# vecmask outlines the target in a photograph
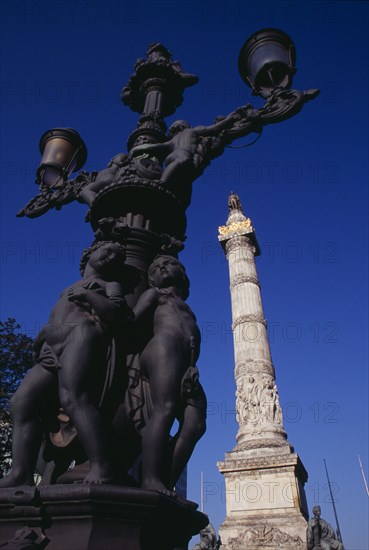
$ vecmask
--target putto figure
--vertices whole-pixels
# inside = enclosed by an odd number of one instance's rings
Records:
[[[14,428],[13,433],[13,466],[9,475],[0,482],[0,487],[5,487],[34,484],[34,473],[43,433],[50,431],[50,419],[56,417],[60,405],[76,427],[79,440],[90,462],[90,471],[83,481],[94,483],[108,483],[112,476],[106,436],[98,406],[105,383],[108,353],[119,324],[128,315],[118,277],[124,267],[125,254],[122,246],[113,242],[99,242],[86,250],[81,262],[83,278],[64,290],[52,311],[48,322],[35,340],[34,367],[29,371],[11,400],[11,411]]]
[[[149,420],[142,434],[142,488],[156,490],[174,496],[171,490],[188,461],[197,442],[205,432],[206,408],[206,400],[204,392],[198,380],[198,371],[196,365],[200,348],[200,333],[194,314],[185,302],[189,292],[189,281],[184,267],[175,257],[164,255],[157,257],[149,268],[148,279],[151,287],[142,294],[134,309],[136,327],[148,326],[150,331],[147,343],[140,356],[140,368],[143,376],[148,378],[152,407]],[[175,418],[179,419],[179,430],[170,445],[170,432]]]
[[[221,154],[224,150],[225,145],[248,132],[254,123],[257,129],[258,110],[253,109],[249,104],[235,110],[225,117],[218,117],[215,123],[209,126],[201,125],[193,127],[184,120],[177,120],[170,127],[168,131],[168,139],[162,143],[148,143],[135,146],[130,152],[131,157],[146,154],[156,157],[162,162],[164,161],[164,168],[160,180],[166,187],[173,188],[178,184],[177,180],[191,182],[201,175],[212,159]]]
[[[331,525],[319,516],[321,516],[321,509],[319,505],[313,507],[312,511],[314,517],[309,520],[307,530],[307,546],[308,550],[344,550],[343,544],[339,541],[335,532]]]

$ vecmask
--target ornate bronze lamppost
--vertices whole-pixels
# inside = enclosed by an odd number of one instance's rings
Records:
[[[48,324],[36,340],[34,371],[19,388],[14,400],[14,469],[1,484],[6,494],[16,486],[31,485],[37,450],[36,423],[44,412],[39,405],[47,399],[63,409],[51,434],[44,432],[45,455],[49,463],[40,489],[19,499],[19,523],[24,526],[22,506],[25,502],[38,509],[43,532],[51,526],[48,536],[56,541],[55,549],[73,547],[66,531],[62,532],[59,525],[75,526],[87,513],[92,539],[80,536],[78,549],[106,547],[139,550],[185,548],[189,538],[206,524],[206,516],[193,510],[193,503],[179,501],[172,488],[205,429],[206,401],[198,376],[199,331],[193,314],[185,302],[189,287],[184,267],[178,259],[186,234],[186,210],[191,201],[192,185],[213,159],[235,140],[297,114],[306,102],[317,96],[318,90],[299,91],[291,89],[295,65],[295,46],[287,34],[275,29],[264,29],[251,36],[240,52],[239,65],[241,76],[254,93],[267,100],[259,110],[248,104],[237,108],[226,116],[216,118],[213,124],[192,127],[184,121],[175,121],[167,131],[165,119],[182,104],[184,89],[197,83],[197,77],[184,71],[168,50],[160,43],[150,44],[145,58],[137,59],[134,73],[122,91],[122,102],[140,115],[137,126],[128,138],[128,151],[117,155],[99,172],[79,172],[75,178],[68,179],[71,173],[81,169],[88,155],[84,142],[75,130],[59,128],[47,131],[41,138],[40,147],[43,157],[36,177],[41,191],[17,215],[35,218],[75,200],[89,205],[87,217],[94,234],[93,244],[82,256],[81,269],[84,278],[65,291],[54,308]],[[136,483],[124,473],[142,453],[142,475]],[[66,471],[72,459],[78,463],[73,475],[77,480],[79,464],[82,486],[70,485],[72,478]],[[32,397],[32,383],[45,391],[44,399]],[[175,417],[179,420],[179,429],[173,439],[168,436]],[[23,431],[31,439],[27,449],[18,434]],[[55,492],[52,487],[64,482],[68,488]],[[82,325],[86,329],[83,340],[76,336]],[[72,362],[74,366],[73,377],[65,376]],[[67,512],[66,500],[73,503],[72,511]],[[70,342],[80,346],[70,351]],[[90,504],[88,514],[85,507],[86,498]],[[133,483],[139,484],[133,489],[126,488]],[[89,421],[94,427],[88,434]]]
[[[266,29],[253,34],[244,45],[239,55],[239,68],[242,79],[252,88],[252,93],[267,99],[262,109],[254,109],[251,104],[239,107],[225,117],[218,117],[212,125],[191,127],[183,121],[176,121],[167,132],[164,118],[174,113],[182,102],[184,89],[197,83],[198,77],[183,71],[178,61],[174,61],[168,50],[161,44],[153,44],[148,48],[147,57],[138,59],[135,65],[135,72],[121,92],[122,102],[140,115],[137,126],[128,138],[128,153],[122,153],[113,158],[106,169],[96,173],[80,172],[76,178],[68,180],[65,176],[71,169],[78,170],[86,157],[86,149],[77,132],[69,129],[50,130],[41,139],[40,148],[57,141],[59,147],[53,147],[46,160],[42,160],[37,179],[41,192],[19,212],[19,216],[38,217],[51,208],[59,208],[73,200],[87,203],[90,208],[89,219],[98,239],[112,237],[119,240],[118,233],[124,227],[124,244],[129,243],[133,235],[150,245],[151,253],[145,254],[147,264],[163,246],[167,246],[171,238],[174,247],[179,247],[185,236],[186,222],[185,212],[190,202],[193,181],[200,176],[212,160],[224,152],[224,148],[235,140],[254,132],[261,132],[264,126],[285,120],[298,113],[305,103],[318,95],[318,90],[299,91],[290,89],[295,68],[295,46],[287,34],[275,29]],[[54,185],[51,177],[47,178],[46,163],[63,175],[62,185],[60,177]],[[73,159],[63,165],[53,154],[65,157],[70,153]]]

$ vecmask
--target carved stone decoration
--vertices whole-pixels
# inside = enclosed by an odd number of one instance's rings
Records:
[[[243,283],[248,283],[250,282],[257,285],[258,286],[260,286],[259,281],[257,277],[252,275],[237,275],[233,280],[230,286],[231,291],[235,286],[236,286]]]
[[[236,327],[242,323],[260,323],[264,325],[264,326],[268,326],[266,321],[262,315],[254,314],[246,314],[248,315],[243,315],[236,318],[232,325],[232,330],[235,330]]]
[[[272,378],[268,377],[264,377],[264,383],[261,392],[261,400],[260,404],[261,412],[261,421],[273,423],[282,424],[282,412],[279,401],[278,390],[275,382]]]
[[[255,373],[264,374],[268,374],[273,377],[275,377],[275,371],[272,363],[269,361],[261,359],[255,360],[250,358],[242,361],[237,365],[235,371],[235,375],[237,379],[243,376],[246,376],[250,374],[257,374]]]
[[[237,537],[231,538],[224,547],[224,550],[241,550],[248,549],[267,550],[269,549],[274,550],[278,549],[305,550],[306,546],[300,537],[296,536],[292,536],[286,533],[274,526],[265,522],[254,527],[250,527]]]
[[[251,227],[251,220],[249,219],[244,220],[246,221],[234,222],[227,226],[220,226],[219,229],[219,235],[223,236],[224,235],[228,235],[234,233],[236,233],[241,230],[247,229]]]
[[[246,231],[242,231],[229,235],[219,235],[219,240],[222,244],[222,241],[226,243],[225,248],[226,258],[229,260],[233,254],[240,259],[242,258],[246,263],[253,264],[254,260],[253,256],[260,255],[260,250],[257,242],[251,231],[244,232]],[[249,248],[253,255],[245,254],[245,243],[248,243]]]
[[[236,394],[236,419],[240,425],[246,424],[251,426],[254,431],[260,431],[261,424],[270,423],[277,424],[282,426],[282,413],[280,405],[277,387],[274,379],[268,375],[259,376],[255,375],[247,378],[240,378]]]

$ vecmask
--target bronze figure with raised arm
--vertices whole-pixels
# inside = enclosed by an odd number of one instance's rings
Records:
[[[222,153],[226,144],[243,135],[249,131],[250,125],[258,118],[258,112],[249,104],[234,111],[225,117],[219,117],[215,123],[209,126],[202,125],[191,127],[186,121],[180,120],[175,121],[169,129],[168,140],[162,143],[149,143],[136,146],[129,152],[132,157],[147,154],[156,157],[165,164],[161,178],[161,182],[170,186],[179,175],[181,179],[187,176],[191,181],[199,176],[212,159]]]

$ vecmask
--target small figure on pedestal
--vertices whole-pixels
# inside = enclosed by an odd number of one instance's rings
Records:
[[[321,509],[319,505],[313,507],[312,511],[314,517],[309,520],[307,530],[307,550],[344,550],[343,544],[339,541],[335,532],[331,525],[323,519],[321,519]]]
[[[238,196],[232,190],[231,193],[228,199],[228,208],[231,213],[234,210],[238,210],[242,212],[242,208],[240,200]]]
[[[220,540],[216,535],[215,529],[210,522],[205,528],[200,531],[200,541],[191,550],[219,550],[221,545]]]

